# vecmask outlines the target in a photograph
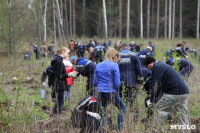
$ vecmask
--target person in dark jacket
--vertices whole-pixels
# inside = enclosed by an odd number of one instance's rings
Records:
[[[183,58],[177,58],[177,62],[179,67],[179,75],[184,77],[187,78],[188,78],[193,70],[193,66],[192,63],[191,63],[187,60]],[[174,61],[175,62],[173,57],[170,58],[166,60],[168,61],[166,63],[172,66],[174,65]]]
[[[95,59],[97,63],[102,62],[105,54],[106,54],[106,48],[99,43],[98,43],[96,47],[95,45],[95,51],[96,55],[95,53]]]
[[[79,57],[79,58],[75,56],[71,57],[71,63],[75,65],[76,65],[76,67],[75,71],[79,72],[78,73],[77,77],[78,76],[81,74],[83,77],[87,77],[87,84],[86,89],[88,94],[92,96],[93,96],[94,92],[95,92],[93,82],[94,75],[94,71],[96,67],[96,64],[90,60],[84,57]]]
[[[146,57],[151,56],[153,57],[152,48],[153,47],[148,46],[147,47],[138,53],[138,54],[140,61],[142,67],[146,67],[144,65],[144,61]]]
[[[72,72],[67,74],[65,68],[65,66],[63,62],[63,58],[65,58],[69,56],[69,49],[67,48],[61,48],[61,49],[56,51],[56,54],[54,58],[51,62],[51,65],[53,69],[54,79],[53,77],[52,88],[52,93],[56,100],[55,104],[52,110],[52,115],[54,115],[61,114],[63,105],[64,105],[64,92],[67,88],[67,82],[66,78],[71,77],[75,77],[77,73],[76,71]]]
[[[159,114],[154,117],[154,122],[159,128],[163,129],[163,126],[166,121],[166,119],[170,116],[175,119],[178,119],[180,123],[178,124],[183,125],[189,125],[187,110],[187,103],[189,91],[188,88],[183,80],[175,70],[174,68],[173,68],[169,65],[165,63],[160,61],[156,61],[155,58],[151,57],[147,57],[144,62],[146,67],[151,70],[152,70],[152,74],[151,78],[152,82],[151,95],[151,99],[147,101],[147,106],[152,106],[151,102],[152,103],[156,104],[155,105],[154,107],[157,112],[157,114]]]
[[[175,49],[176,55],[176,56],[181,58],[185,58],[185,54],[182,48],[184,46],[181,44],[177,44]]]
[[[94,49],[94,43],[91,39],[89,43],[87,46],[87,51],[90,52],[90,47],[93,47]]]
[[[149,41],[148,44],[152,49],[151,51],[153,54],[154,57],[155,55],[155,48],[151,41]]]
[[[107,115],[106,112],[107,105],[111,103],[116,105],[115,106],[119,109],[118,120],[118,129],[121,133],[123,126],[123,118],[125,114],[125,106],[118,94],[119,93],[117,93],[119,89],[121,84],[120,79],[119,67],[117,63],[119,59],[119,53],[115,49],[110,47],[107,52],[106,55],[107,60],[104,61],[98,64],[95,70],[94,79],[94,86],[98,87],[97,88],[98,94],[98,99],[101,104],[101,108],[102,126],[101,130],[104,132],[106,129],[106,121],[105,119]]]
[[[31,44],[31,45],[33,48],[35,54],[36,60],[37,60],[41,59],[39,58],[40,56],[40,52],[38,46],[35,44]]]
[[[121,87],[120,88],[120,95],[124,101],[126,98],[128,103],[129,101],[130,103],[131,111],[133,107],[134,107],[134,112],[134,114],[136,120],[139,115],[139,112],[138,105],[136,101],[137,95],[137,90],[136,88],[138,83],[139,83],[143,82],[143,78],[141,66],[140,61],[138,57],[137,53],[130,51],[129,45],[127,44],[123,44],[121,47],[122,51],[119,53],[120,57],[119,65],[120,73],[120,80],[122,83]],[[136,105],[135,108],[134,105],[135,105]]]
[[[82,42],[80,42],[77,49],[77,53],[78,57],[84,57],[85,49],[85,48]]]

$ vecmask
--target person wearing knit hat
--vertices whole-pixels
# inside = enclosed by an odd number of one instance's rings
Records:
[[[155,58],[150,56],[148,57],[146,57],[144,61],[144,64],[149,70],[152,66],[149,68],[148,67],[149,64],[156,62]]]
[[[177,122],[181,125],[188,125],[189,123],[187,111],[187,104],[189,91],[187,86],[184,81],[179,75],[174,68],[173,68],[169,65],[161,61],[156,61],[155,57],[147,57],[145,60],[145,66],[152,71],[151,82],[152,80],[151,91],[151,98],[147,101],[146,102],[149,108],[153,105],[151,104],[154,103],[154,108],[157,112],[157,116],[155,113],[154,120],[155,126],[157,126],[156,129],[161,130],[162,130],[164,125],[166,121],[169,117],[170,115],[173,120],[175,118]],[[186,129],[184,132],[188,132]]]

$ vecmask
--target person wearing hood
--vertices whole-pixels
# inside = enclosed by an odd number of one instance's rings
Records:
[[[75,71],[67,74],[65,68],[65,66],[63,62],[63,58],[65,58],[69,56],[69,49],[64,47],[56,51],[56,54],[54,58],[51,62],[51,66],[53,67],[54,76],[52,86],[52,98],[54,98],[56,99],[55,104],[52,110],[52,115],[55,116],[53,115],[61,114],[64,103],[64,92],[67,88],[67,82],[66,78],[71,77],[75,77],[77,74],[77,72]]]

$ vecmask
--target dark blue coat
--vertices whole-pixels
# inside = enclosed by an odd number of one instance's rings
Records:
[[[143,78],[141,66],[137,53],[131,51],[127,49],[125,49],[121,51],[120,54],[119,69],[120,67],[120,80],[122,83],[122,85],[124,81],[124,85],[127,86],[136,87],[137,82],[139,81],[143,81]]]
[[[179,75],[185,77],[185,76],[188,77],[189,77],[189,76],[193,69],[193,67],[192,63],[191,63],[187,60],[183,58],[178,58],[177,61],[178,61],[179,71]],[[170,66],[174,65],[174,59],[172,56],[167,62],[167,64],[172,65]]]
[[[189,92],[188,88],[183,80],[176,71],[176,70],[169,65],[164,63],[164,62],[159,61],[153,66],[152,70],[152,74],[151,78],[152,82],[151,97],[151,102],[155,103],[161,98],[164,93],[167,94],[174,95],[178,95],[189,94]]]
[[[152,56],[153,58],[153,53],[149,50],[146,48],[144,49],[140,52],[139,52],[138,56],[139,55],[140,62],[142,67],[146,67],[144,65],[144,61],[147,56]]]
[[[98,45],[95,47],[95,54],[96,52],[95,59],[98,63],[99,62],[103,61],[103,56],[104,56],[106,52],[106,48],[104,46]],[[103,53],[104,51],[104,55]]]
[[[52,89],[57,92],[62,92],[66,90],[67,88],[67,81],[66,79],[68,76],[67,72],[66,74],[65,66],[63,62],[63,57],[59,56],[60,55],[55,55],[54,59],[51,61],[51,65],[53,69],[53,73],[54,75],[52,85]]]
[[[80,73],[78,74],[80,74],[85,77],[89,77],[94,75],[94,71],[96,67],[96,64],[88,59],[84,57],[79,57],[77,61],[76,67],[76,71]]]

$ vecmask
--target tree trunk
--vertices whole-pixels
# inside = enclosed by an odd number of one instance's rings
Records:
[[[109,21],[109,37],[112,37],[112,31],[113,33],[112,24],[112,12],[113,8],[112,10],[113,2],[113,0],[110,0],[109,6],[110,10]]]
[[[65,7],[65,15],[66,25],[65,23],[66,27],[66,35],[69,40],[69,26],[68,17],[67,4],[67,0],[65,0],[64,6],[65,4],[64,9]]]
[[[150,0],[148,0],[147,3],[147,38],[149,38],[149,34],[150,24]]]
[[[106,39],[108,36],[107,24],[107,20],[106,9],[105,0],[103,0],[103,8],[104,20],[105,34],[104,33]]]
[[[70,25],[69,23],[70,31],[70,37],[72,40],[72,27],[73,29],[72,22],[72,0],[68,0],[70,1]]]
[[[157,0],[157,20],[156,33],[156,39],[159,39],[159,19],[160,9],[159,11],[160,5],[160,0]]]
[[[167,39],[167,2],[168,4],[167,0],[165,0],[165,17],[164,30],[164,38]]]
[[[75,12],[75,0],[72,0],[73,12],[73,36],[76,37],[76,20],[75,17],[76,19]]]
[[[62,25],[62,20],[60,12],[60,8],[58,0],[56,0],[57,13],[56,17],[57,15],[58,26],[59,40],[59,46],[61,49],[62,44],[61,46],[61,30],[63,23]]]
[[[175,37],[175,4],[176,0],[173,0],[173,16],[172,29],[172,39],[176,38]]]
[[[122,36],[122,4],[121,0],[119,0],[119,38],[123,37]]]
[[[55,5],[55,0],[53,0],[53,26],[54,24],[53,29],[54,29],[53,34],[54,41],[55,47],[56,49],[56,13],[55,8],[56,10]]]
[[[47,0],[45,0],[45,4],[44,17],[43,21],[44,29],[44,42],[46,42],[46,36],[47,32],[46,27],[46,18],[47,4]]]
[[[8,0],[8,16],[9,14],[8,19],[8,21],[9,25],[8,23],[9,27],[9,39],[8,44],[8,48],[7,52],[8,50],[8,55],[12,54],[13,53],[13,49],[14,51],[16,50],[11,48],[14,46],[15,49],[15,47],[13,44],[13,29],[12,22],[12,18],[11,13],[12,15],[11,10],[11,0]]]
[[[172,0],[169,0],[169,25],[168,29],[169,27],[168,31],[169,30],[168,34],[168,38],[171,39],[171,10],[172,4]]]
[[[127,0],[127,29],[126,38],[129,39],[129,35],[130,21],[130,0]]]
[[[40,1],[38,2],[37,3],[37,20],[38,30],[37,28],[38,32],[38,44],[42,43],[41,42],[41,25],[40,27],[41,14],[40,15],[41,11],[41,4],[42,6],[41,1]]]
[[[182,0],[180,0],[180,25],[179,23],[180,27],[180,32],[179,35],[181,39],[182,37]]]
[[[85,29],[86,17],[85,12],[86,14],[86,5],[85,0],[83,0],[83,17],[82,15],[83,21],[83,34],[85,38],[85,33],[86,33]]]
[[[200,0],[198,0],[197,9],[197,25],[196,34],[196,38],[199,39],[199,19],[200,5]]]
[[[143,0],[140,0],[140,38],[143,39]]]

